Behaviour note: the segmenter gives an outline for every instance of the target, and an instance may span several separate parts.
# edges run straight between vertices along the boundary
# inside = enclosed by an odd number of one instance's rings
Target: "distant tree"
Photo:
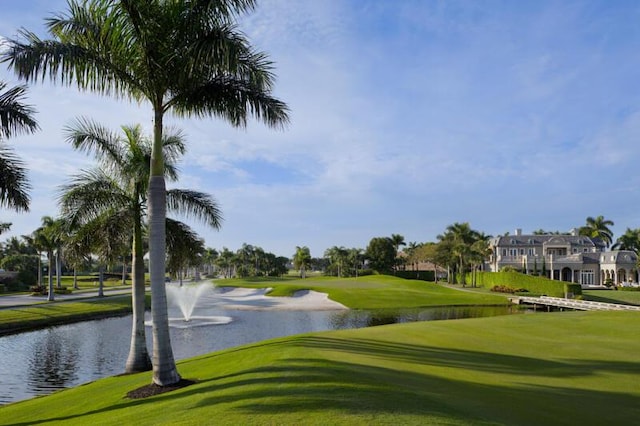
[[[613,234],[609,227],[614,225],[613,221],[605,219],[602,215],[595,217],[587,217],[585,226],[579,228],[579,234],[585,236],[592,238],[597,238],[601,240],[605,243],[606,247],[610,246],[612,242]]]
[[[294,268],[299,270],[301,278],[306,278],[306,272],[309,268],[311,264],[311,257],[309,248],[305,246],[297,246],[296,251],[293,257],[293,262]]]
[[[465,285],[465,269],[468,259],[471,255],[471,246],[475,240],[475,231],[472,230],[468,222],[463,223],[455,223],[447,227],[445,233],[436,237],[441,241],[448,243],[451,255],[457,259],[458,265],[457,271],[460,276],[460,280],[463,286]]]
[[[344,273],[343,274],[344,267],[348,260],[348,250],[344,247],[334,246],[324,251],[324,255],[326,259],[327,258],[329,262],[329,266],[327,269],[327,273],[340,277],[342,277]]]
[[[172,275],[177,277],[181,287],[183,282],[184,273],[186,269],[193,266],[197,266],[201,263],[202,257],[205,252],[204,241],[187,225],[182,222],[166,218],[167,252],[167,269]]]
[[[392,271],[394,267],[397,253],[394,245],[391,239],[386,237],[373,237],[370,241],[365,252],[365,257],[369,260],[369,264],[372,269],[381,273],[388,273]]]
[[[233,271],[234,267],[234,260],[235,256],[233,252],[226,247],[223,247],[218,256],[215,262],[218,267],[222,272],[224,278],[230,278],[235,275]]]

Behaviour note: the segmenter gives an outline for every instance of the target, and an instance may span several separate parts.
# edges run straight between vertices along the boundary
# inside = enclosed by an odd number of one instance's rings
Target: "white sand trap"
[[[291,297],[274,297],[265,295],[272,289],[268,288],[255,289],[249,288],[223,287],[216,287],[216,293],[217,305],[226,309],[249,310],[331,310],[348,309],[347,307],[337,302],[330,300],[327,294],[309,290],[298,291]]]

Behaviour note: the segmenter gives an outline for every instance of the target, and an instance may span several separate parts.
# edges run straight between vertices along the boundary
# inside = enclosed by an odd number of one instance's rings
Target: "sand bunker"
[[[265,295],[272,289],[268,288],[255,289],[251,288],[221,287],[216,287],[218,305],[226,309],[251,310],[329,310],[348,309],[347,307],[337,302],[330,300],[327,294],[309,290],[298,291],[291,297],[274,297]]]

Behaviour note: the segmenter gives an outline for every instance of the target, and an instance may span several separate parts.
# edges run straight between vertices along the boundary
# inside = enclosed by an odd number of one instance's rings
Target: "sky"
[[[432,242],[453,222],[469,222],[472,228],[494,236],[521,229],[526,233],[539,229],[566,231],[584,225],[587,216],[602,216],[615,222],[614,239],[628,228],[640,228],[640,24],[640,4],[636,1],[581,1],[291,0],[260,0],[256,10],[239,18],[239,26],[256,48],[270,55],[277,78],[273,95],[289,104],[291,121],[285,130],[274,130],[254,120],[243,130],[218,119],[185,119],[169,116],[167,123],[185,131],[189,148],[180,165],[181,179],[171,186],[200,190],[215,196],[225,219],[219,232],[185,219],[204,238],[207,247],[237,250],[244,242],[290,258],[298,246],[308,246],[315,258],[332,246],[365,248],[372,237],[402,234],[407,242]],[[63,128],[82,115],[116,130],[124,124],[140,124],[151,134],[151,106],[80,92],[75,87],[53,86],[46,81],[29,87],[28,103],[35,107],[41,130],[33,135],[19,135],[7,141],[29,168],[32,202],[29,214],[0,209],[0,222],[12,222],[12,229],[0,238],[32,233],[40,224],[43,215],[57,216],[59,187],[82,169],[93,167],[93,159],[73,150],[64,138]],[[15,38],[21,26],[46,38],[44,18],[67,9],[65,0],[0,0],[0,37]],[[2,63],[0,78],[11,86],[21,83]]]

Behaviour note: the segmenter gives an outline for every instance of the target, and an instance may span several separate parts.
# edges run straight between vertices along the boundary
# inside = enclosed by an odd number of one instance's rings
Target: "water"
[[[130,341],[131,317],[127,316],[72,324],[13,335],[0,337],[0,405],[50,393],[59,389],[70,387],[123,372]],[[277,337],[315,331],[362,327],[399,322],[501,315],[513,312],[509,307],[437,308],[414,310],[367,312],[363,311],[276,311],[224,310],[211,306],[203,308],[195,307],[194,316],[211,316],[230,317],[231,322],[227,324],[193,327],[171,327],[171,340],[175,358],[179,360],[218,350]],[[151,331],[147,328],[148,347],[151,348]],[[170,316],[180,316],[173,306],[169,312]]]

